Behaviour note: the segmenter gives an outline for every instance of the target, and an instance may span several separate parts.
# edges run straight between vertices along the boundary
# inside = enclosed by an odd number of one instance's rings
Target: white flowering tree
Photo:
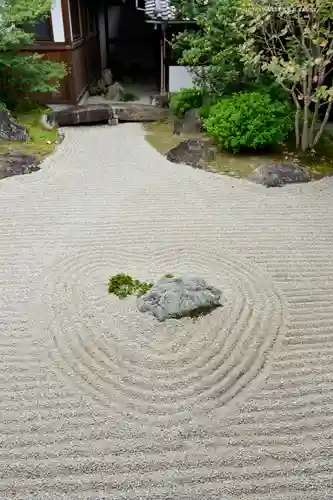
[[[332,109],[333,97],[333,4],[331,0],[244,0],[242,9],[243,13],[238,23],[239,31],[246,33],[243,51],[245,64],[252,66],[257,65],[262,70],[272,73],[281,86],[291,94],[295,107],[295,128],[296,146],[304,151],[315,148],[324,131]]]

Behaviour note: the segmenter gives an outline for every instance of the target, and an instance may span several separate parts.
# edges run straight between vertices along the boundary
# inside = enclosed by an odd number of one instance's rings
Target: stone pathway
[[[140,125],[128,125],[67,129],[65,141],[38,173],[0,181],[0,361],[1,365],[0,432],[0,499],[217,500],[324,500],[333,498],[333,183],[331,178],[311,184],[272,189],[169,163],[146,143]],[[144,280],[170,273],[194,272],[222,290],[224,306],[205,318],[159,323],[152,317],[138,313],[133,296],[124,302],[107,294],[108,276],[122,271]]]

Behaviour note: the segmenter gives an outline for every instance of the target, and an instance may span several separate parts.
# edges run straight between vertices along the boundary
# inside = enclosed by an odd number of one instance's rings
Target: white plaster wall
[[[65,36],[63,19],[63,15],[61,3],[61,0],[54,0],[53,2],[53,6],[51,12],[51,17],[52,21],[53,31],[54,42],[65,42]]]
[[[184,88],[191,88],[194,86],[193,77],[191,73],[190,68],[183,66],[169,66],[169,92],[177,92]]]

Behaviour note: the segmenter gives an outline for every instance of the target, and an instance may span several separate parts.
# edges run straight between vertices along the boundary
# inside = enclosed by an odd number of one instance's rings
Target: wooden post
[[[108,0],[103,0],[104,19],[105,27],[105,34],[106,54],[106,68],[110,68],[110,57],[109,36],[109,5],[107,1]]]
[[[167,23],[163,22],[161,26],[162,35],[161,46],[161,87],[160,92],[161,96],[166,94],[166,70],[165,66],[166,48],[166,33]]]
[[[161,66],[161,75],[160,90],[160,94],[163,95],[164,95],[165,91],[165,69],[164,62],[165,46],[164,35],[163,33],[162,38],[160,44],[160,54],[161,62],[160,60]]]

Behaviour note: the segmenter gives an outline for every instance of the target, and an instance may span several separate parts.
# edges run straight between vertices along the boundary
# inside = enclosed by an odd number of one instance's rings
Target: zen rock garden
[[[109,293],[116,295],[120,298],[124,298],[129,295],[135,295],[138,297],[137,304],[139,311],[149,313],[162,322],[170,318],[195,317],[202,315],[206,315],[214,309],[221,306],[221,291],[213,286],[207,284],[205,280],[199,277],[189,275],[185,275],[176,277],[172,275],[166,275],[159,280],[155,284],[149,283],[143,283],[124,274],[119,274],[109,279]]]

